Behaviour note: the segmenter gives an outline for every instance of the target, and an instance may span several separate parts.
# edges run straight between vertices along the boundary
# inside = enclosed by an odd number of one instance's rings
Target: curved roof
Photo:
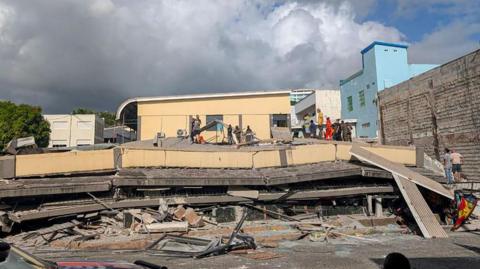
[[[117,120],[121,119],[123,110],[131,110],[136,112],[136,106],[138,102],[162,101],[173,100],[198,99],[213,98],[236,97],[246,96],[267,95],[290,94],[291,90],[280,90],[276,91],[261,91],[243,92],[221,93],[202,94],[188,95],[167,96],[145,97],[137,97],[128,99],[122,103],[120,105],[116,113],[116,118]]]

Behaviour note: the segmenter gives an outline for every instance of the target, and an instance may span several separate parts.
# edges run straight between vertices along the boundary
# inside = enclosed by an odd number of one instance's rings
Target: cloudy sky
[[[361,65],[360,50],[375,40],[406,43],[410,45],[409,56],[411,63],[442,63],[480,47],[480,1],[466,0],[337,0],[312,1],[227,0],[0,0],[0,99],[39,105],[48,113],[69,113],[75,106],[114,111],[120,102],[129,97],[250,90],[267,90],[310,87],[319,88],[338,88],[338,81],[359,69]]]

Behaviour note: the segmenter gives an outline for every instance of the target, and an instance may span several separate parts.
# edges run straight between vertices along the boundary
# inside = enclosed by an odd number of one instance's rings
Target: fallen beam
[[[409,169],[401,164],[395,163],[384,158],[363,148],[359,144],[354,144],[350,150],[350,154],[354,156],[360,160],[371,164],[379,167],[392,173],[392,174],[396,174],[409,180],[425,188],[437,193],[450,199],[454,198],[452,190],[446,189],[443,185],[420,174]]]
[[[361,187],[343,188],[322,190],[306,191],[297,192],[289,196],[286,200],[306,200],[323,198],[336,197],[342,197],[358,195],[386,193],[390,193],[394,192],[394,188],[391,186],[377,186],[373,187]],[[287,193],[261,193],[258,199],[262,201],[272,201],[280,199],[280,198]]]
[[[400,176],[396,174],[392,174],[402,194],[404,199],[408,206],[416,222],[422,233],[425,238],[447,238],[448,236],[444,229],[441,226],[423,197],[418,188],[416,184],[409,180],[404,177]]]
[[[4,198],[9,197],[17,197],[38,196],[43,195],[66,194],[80,193],[91,192],[98,192],[107,191],[111,190],[112,185],[110,181],[103,182],[83,183],[66,183],[33,185],[23,184],[15,185],[15,189],[0,189],[0,197]]]

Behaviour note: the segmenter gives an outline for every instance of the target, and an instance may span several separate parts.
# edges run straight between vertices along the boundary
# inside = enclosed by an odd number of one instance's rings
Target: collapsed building
[[[171,206],[209,207],[220,208],[224,206],[235,205],[271,206],[275,206],[280,215],[292,214],[291,207],[300,206],[321,214],[328,214],[329,208],[334,210],[346,206],[359,210],[368,209],[364,214],[381,216],[389,201],[401,197],[405,198],[422,234],[426,237],[447,237],[446,233],[439,224],[420,192],[427,192],[448,200],[453,199],[453,191],[445,188],[438,182],[444,179],[423,168],[423,150],[413,147],[384,146],[313,140],[297,141],[287,144],[271,144],[237,148],[229,146],[191,144],[185,138],[171,138],[156,146],[147,141],[132,142],[111,149],[5,156],[0,159],[0,174],[3,179],[0,185],[2,213],[1,219],[2,231],[6,233],[15,231],[16,227],[49,226],[61,220],[84,218],[88,214],[132,208],[158,208],[162,203]],[[373,200],[376,204],[374,211]]]

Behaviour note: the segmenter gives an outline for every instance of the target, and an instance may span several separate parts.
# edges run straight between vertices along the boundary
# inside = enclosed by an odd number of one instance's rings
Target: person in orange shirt
[[[333,135],[333,132],[332,125],[331,121],[329,117],[327,117],[326,120],[326,126],[325,139],[327,140],[331,140]]]

